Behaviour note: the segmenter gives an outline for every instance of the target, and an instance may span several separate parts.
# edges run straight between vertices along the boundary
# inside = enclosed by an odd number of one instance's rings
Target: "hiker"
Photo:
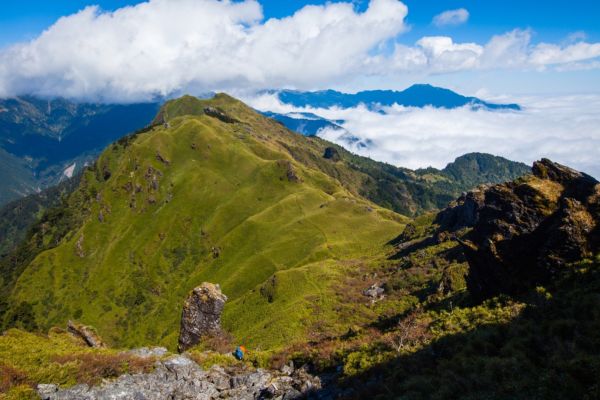
[[[234,357],[239,360],[243,360],[244,356],[246,352],[246,348],[243,346],[238,346],[234,352]]]

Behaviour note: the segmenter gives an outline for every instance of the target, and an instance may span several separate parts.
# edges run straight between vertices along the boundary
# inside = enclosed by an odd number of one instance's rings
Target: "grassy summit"
[[[345,274],[345,265],[380,254],[382,246],[401,231],[405,218],[365,200],[318,167],[333,162],[322,158],[325,142],[296,135],[226,95],[219,95],[205,102],[188,96],[166,104],[156,120],[162,122],[144,133],[123,140],[107,149],[100,157],[94,170],[85,172],[79,189],[71,196],[71,206],[82,214],[57,246],[41,253],[19,275],[9,300],[8,319],[18,322],[25,315],[29,324],[44,329],[76,319],[93,326],[112,344],[134,346],[150,343],[175,347],[182,302],[190,290],[203,281],[219,282],[229,299],[223,315],[224,328],[244,342],[267,349],[305,337],[314,324],[330,321],[339,330],[348,329],[336,319],[333,286]],[[49,240],[43,232],[36,237],[42,242]]]

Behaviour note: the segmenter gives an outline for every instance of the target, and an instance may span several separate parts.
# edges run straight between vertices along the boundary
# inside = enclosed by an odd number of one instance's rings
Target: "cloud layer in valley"
[[[358,12],[351,2],[334,2],[319,6],[306,6],[289,17],[264,20],[261,4],[254,0],[239,1],[195,0],[151,0],[107,13],[93,6],[61,19],[32,41],[18,44],[0,50],[0,97],[27,94],[120,102],[148,100],[154,97],[219,90],[289,87],[305,89],[334,87],[338,84],[376,77],[389,82],[413,72],[422,76],[460,71],[509,69],[532,70],[600,69],[600,43],[587,43],[584,35],[577,35],[562,44],[532,43],[532,32],[518,29],[495,36],[485,43],[458,43],[449,36],[425,36],[412,45],[401,44],[402,35],[408,28],[405,21],[409,9],[399,0],[371,0],[365,12]],[[467,20],[467,11],[455,10],[436,19],[443,24]]]
[[[320,132],[319,136],[344,146],[356,153],[399,166],[414,168],[434,167],[442,168],[457,157],[468,152],[486,152],[531,164],[535,160],[546,157],[586,172],[600,179],[600,113],[600,95],[535,98],[502,99],[503,102],[517,102],[525,107],[521,112],[477,110],[466,107],[455,109],[411,108],[396,106],[383,108],[385,115],[362,106],[346,109],[299,109],[282,103],[272,95],[246,99],[258,109],[284,113],[291,112],[310,112],[332,120],[344,120],[343,127],[356,137],[370,142],[370,146],[366,148],[350,145],[344,141],[340,130],[325,130]]]

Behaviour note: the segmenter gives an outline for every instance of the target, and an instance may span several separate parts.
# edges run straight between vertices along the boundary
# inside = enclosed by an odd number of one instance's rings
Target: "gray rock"
[[[294,371],[293,363],[289,365],[285,365],[280,369],[281,373],[288,376],[292,374]]]
[[[371,299],[376,300],[380,299],[384,296],[385,290],[381,284],[379,284],[375,283],[368,288],[363,291],[363,295],[364,295],[371,298]]]
[[[104,382],[101,386],[91,387],[84,385],[79,385],[66,389],[60,390],[57,385],[38,385],[38,392],[41,398],[47,400],[157,400],[170,399],[175,400],[220,399],[249,400],[270,398],[281,399],[298,399],[321,387],[319,378],[311,375],[304,369],[295,370],[291,376],[280,373],[282,371],[252,370],[240,367],[227,369],[215,365],[207,371],[202,370],[195,362],[184,355],[178,355],[156,362],[155,368],[152,372],[121,376],[114,380]]]
[[[58,386],[54,384],[39,384],[37,387],[37,391],[41,398],[44,400],[48,399],[58,391]]]
[[[161,347],[153,347],[151,348],[144,347],[136,349],[131,350],[127,353],[142,358],[160,357],[165,356],[168,352],[167,348]]]
[[[178,347],[179,351],[184,351],[199,343],[203,336],[212,335],[218,335],[221,330],[220,322],[221,314],[227,298],[221,291],[219,285],[205,282],[193,289],[184,304],[181,320],[179,342]]]

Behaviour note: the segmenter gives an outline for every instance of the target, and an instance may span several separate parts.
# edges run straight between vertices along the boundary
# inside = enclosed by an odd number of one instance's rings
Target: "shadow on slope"
[[[581,262],[569,276],[547,290],[540,287],[526,296],[526,306],[520,314],[509,323],[492,323],[473,328],[476,322],[461,314],[461,309],[450,309],[436,324],[436,338],[416,352],[403,354],[392,360],[345,379],[333,386],[326,387],[318,394],[345,393],[347,398],[462,399],[592,399],[600,397],[599,373],[600,369],[600,262]]]

